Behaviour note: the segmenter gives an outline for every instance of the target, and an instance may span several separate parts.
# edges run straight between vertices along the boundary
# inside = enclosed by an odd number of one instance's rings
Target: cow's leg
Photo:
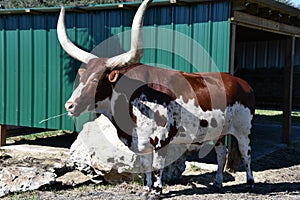
[[[247,183],[252,189],[254,186],[254,179],[252,174],[251,165],[251,151],[250,140],[248,136],[249,135],[243,135],[245,136],[240,136],[236,137],[238,141],[239,151],[240,151],[244,166],[245,166],[247,175]]]
[[[151,190],[150,197],[149,195],[149,200],[152,199],[150,200],[155,200],[160,199],[160,196],[162,192],[162,177],[163,169],[157,169],[153,171],[153,186]]]
[[[164,148],[157,151],[155,151],[153,161],[153,170],[154,168],[153,174],[154,182],[151,193],[152,199],[159,199],[162,192],[162,177],[164,165],[165,165],[166,151],[167,148]]]
[[[215,147],[214,146],[217,156],[217,160],[218,164],[217,173],[214,182],[213,186],[217,189],[221,189],[222,188],[223,178],[223,174],[226,158],[227,149],[223,139],[219,141],[218,141]]]
[[[153,167],[154,171],[153,172],[154,178],[154,182],[152,190],[152,193],[156,198],[159,197],[162,191],[162,186],[163,186],[162,182],[162,178],[163,170],[165,166],[166,154],[167,147],[164,148],[159,150],[154,153],[153,163]]]
[[[144,185],[143,191],[140,195],[141,197],[146,199],[149,200],[153,200],[160,199],[160,195],[162,191],[162,177],[163,167],[165,159],[165,157],[161,156],[156,152],[153,154],[149,154],[141,156],[141,162],[142,170],[145,170]]]
[[[141,172],[145,173],[144,174],[144,184],[143,191],[140,195],[141,197],[147,199],[149,195],[153,186],[153,178],[152,174],[153,168],[152,169],[153,157],[153,153],[147,153],[145,154],[140,156],[141,166]]]

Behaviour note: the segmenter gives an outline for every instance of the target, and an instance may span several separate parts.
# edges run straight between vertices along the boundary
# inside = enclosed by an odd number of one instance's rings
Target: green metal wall
[[[71,94],[77,71],[81,64],[68,56],[61,48],[58,42],[56,32],[56,24],[59,13],[49,13],[40,15],[18,14],[0,15],[0,124],[36,127],[56,129],[74,129],[74,120],[65,115],[48,121],[44,123],[39,122],[50,117],[65,113],[64,104]],[[164,7],[152,7],[147,13],[145,20],[145,27],[151,27],[158,28],[155,34],[146,35],[145,44],[149,42],[158,46],[162,44],[177,52],[187,52],[191,57],[187,59],[161,49],[146,49],[142,62],[147,63],[157,63],[177,69],[188,71],[215,71],[207,59],[203,57],[202,52],[196,52],[192,45],[180,40],[175,34],[163,35],[167,38],[159,38],[159,32],[164,28],[184,34],[203,46],[216,64],[220,71],[228,71],[229,61],[230,29],[230,2],[215,2],[213,3],[204,3],[188,6],[180,6],[172,5]],[[109,37],[130,29],[132,19],[136,11],[120,9],[117,10],[95,11],[83,13],[66,12],[66,24],[71,40],[83,49],[90,50]],[[129,49],[130,43],[126,38],[120,38],[121,46],[125,49]],[[190,59],[195,63],[202,63],[198,69],[187,61]]]

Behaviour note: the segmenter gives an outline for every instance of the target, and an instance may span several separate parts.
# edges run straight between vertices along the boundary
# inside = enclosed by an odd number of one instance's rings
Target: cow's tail
[[[225,170],[232,172],[233,172],[237,171],[240,166],[241,162],[241,155],[238,147],[238,143],[235,137],[233,136],[231,136],[229,140],[230,140],[230,144],[228,150],[228,152],[226,158]]]

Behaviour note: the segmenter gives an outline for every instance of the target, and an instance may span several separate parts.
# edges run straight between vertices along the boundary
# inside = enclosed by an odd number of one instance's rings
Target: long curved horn
[[[131,48],[128,52],[118,55],[107,60],[106,64],[106,68],[107,67],[112,69],[123,66],[130,64],[138,63],[142,57],[143,53],[143,35],[142,31],[143,23],[145,12],[152,0],[145,0],[140,6],[137,11],[134,17],[132,25],[131,36]]]
[[[79,48],[72,43],[69,39],[67,35],[64,20],[65,13],[65,9],[62,5],[57,25],[57,33],[59,41],[64,50],[71,56],[76,59],[86,64],[90,61],[88,60],[95,58],[100,58],[96,56]]]

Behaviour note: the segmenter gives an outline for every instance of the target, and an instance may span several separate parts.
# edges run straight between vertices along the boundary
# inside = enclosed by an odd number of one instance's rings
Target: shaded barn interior
[[[300,14],[299,9],[292,7],[280,2],[271,0],[236,0],[232,2],[231,33],[231,56],[230,71],[236,75],[245,79],[251,84],[255,91],[257,106],[259,108],[264,108],[279,109],[283,111],[282,130],[282,143],[288,143],[291,141],[291,130],[292,124],[291,115],[293,109],[299,109],[299,94],[296,90],[298,82],[299,52],[300,24]]]
[[[261,30],[248,28],[249,27],[237,26],[237,38],[236,45],[234,74],[246,80],[251,85],[255,92],[257,108],[268,109],[281,109],[283,105],[284,89],[284,77],[285,55],[287,43],[287,36]],[[296,39],[296,45],[294,62],[293,85],[293,109],[300,109],[300,89],[296,89],[300,87],[300,40]]]

